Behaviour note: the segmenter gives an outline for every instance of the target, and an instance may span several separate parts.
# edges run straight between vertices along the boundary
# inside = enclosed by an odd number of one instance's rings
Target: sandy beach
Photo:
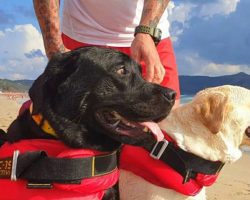
[[[6,94],[0,94],[0,128],[6,130],[11,122],[16,118],[20,104],[18,104],[18,100],[15,98]]]
[[[221,173],[216,183],[212,186],[207,188],[207,200],[250,200],[250,169],[249,171],[250,163],[250,152],[248,153],[244,153],[241,159],[235,163],[227,165],[223,168]],[[12,99],[5,95],[0,94],[0,128],[6,130],[10,123],[16,118],[20,105],[20,101],[19,97]]]

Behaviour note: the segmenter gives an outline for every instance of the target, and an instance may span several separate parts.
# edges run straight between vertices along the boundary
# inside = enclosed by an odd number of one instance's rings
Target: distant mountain
[[[215,77],[203,76],[180,76],[180,82],[181,94],[186,95],[191,95],[195,94],[199,91],[206,88],[211,87],[229,84],[229,85],[233,85],[240,86],[250,89],[250,75],[241,72],[237,74],[233,75],[219,76]],[[33,82],[33,80],[19,80],[13,81],[5,79],[0,79],[0,91],[5,92],[5,91],[18,92],[27,92],[31,86]]]
[[[180,82],[181,94],[186,95],[192,95],[203,89],[210,87],[213,87],[223,85],[232,85],[241,86],[250,89],[250,75],[249,75],[242,72],[234,75],[219,76],[215,77],[203,76],[180,76]]]
[[[27,92],[31,86],[33,82],[33,80],[16,80],[14,81],[6,79],[0,79],[0,91],[5,92]]]

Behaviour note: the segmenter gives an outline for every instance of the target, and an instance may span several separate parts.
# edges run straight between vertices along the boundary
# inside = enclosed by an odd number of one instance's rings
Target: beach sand
[[[215,184],[207,188],[207,200],[250,200],[250,153],[244,153],[241,159],[235,163],[224,166],[220,174],[218,179]],[[17,102],[17,100],[10,99],[0,93],[0,128],[6,130],[9,125],[16,117],[20,106]]]
[[[18,104],[17,99],[11,99],[6,95],[0,94],[0,128],[6,131],[6,130],[12,121],[16,118],[20,104]]]
[[[234,163],[225,165],[222,169],[222,170],[215,184],[210,187],[207,187],[206,191],[207,191],[208,200],[250,200],[250,154],[249,152],[247,153],[243,153],[243,155],[240,159]]]

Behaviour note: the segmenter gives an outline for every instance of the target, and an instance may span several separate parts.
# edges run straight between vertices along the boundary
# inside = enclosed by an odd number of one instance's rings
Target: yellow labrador
[[[242,153],[239,147],[244,144],[246,145],[250,145],[249,133],[250,117],[250,90],[241,87],[225,85],[219,87],[209,88],[199,92],[190,103],[183,105],[176,109],[171,111],[170,115],[160,123],[160,127],[168,133],[168,135],[174,139],[179,148],[187,152],[190,152],[197,156],[210,161],[220,161],[223,163],[230,163],[234,162],[240,158]],[[157,186],[130,172],[125,170],[121,170],[120,183],[120,194],[121,200],[185,200],[206,200],[205,187],[196,195],[194,196],[187,196],[179,193],[174,190]]]

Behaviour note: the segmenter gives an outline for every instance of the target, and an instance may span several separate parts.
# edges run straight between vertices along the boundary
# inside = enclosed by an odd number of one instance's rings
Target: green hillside
[[[27,92],[32,84],[34,82],[31,80],[15,80],[15,81],[4,79],[0,79],[0,91],[3,92]]]
[[[250,89],[250,75],[241,72],[237,74],[213,77],[205,76],[179,76],[180,82],[180,84],[181,94],[186,95],[184,94],[190,95],[188,94],[192,95],[203,89],[216,86],[228,84],[233,85],[241,86]],[[34,80],[18,80],[14,81],[5,79],[0,79],[0,91],[5,92],[27,92],[31,86]]]

